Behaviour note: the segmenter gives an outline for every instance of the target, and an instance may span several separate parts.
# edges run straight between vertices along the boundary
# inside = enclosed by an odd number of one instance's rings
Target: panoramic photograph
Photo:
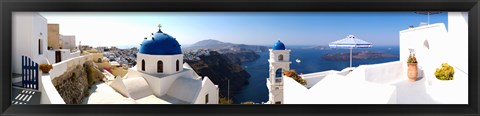
[[[468,104],[468,12],[433,12],[422,12],[16,12],[12,13],[12,104],[19,105],[57,104]]]

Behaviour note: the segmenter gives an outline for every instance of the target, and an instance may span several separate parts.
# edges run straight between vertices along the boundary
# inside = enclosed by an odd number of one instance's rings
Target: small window
[[[42,43],[42,41],[39,37],[38,42],[38,54],[40,54],[41,56],[42,52],[42,45],[41,47]]]
[[[142,65],[141,63],[142,71],[145,71],[145,62],[142,58]]]
[[[278,57],[279,62],[280,61],[283,61],[283,55],[281,53]]]
[[[281,101],[277,101],[277,102],[274,103],[276,104],[281,104]]]
[[[176,71],[179,71],[179,67],[180,63],[179,65],[179,60],[177,60],[176,63]]]
[[[280,68],[276,70],[275,77],[282,77],[283,74],[281,73],[283,73],[282,70],[283,72],[282,68]]]
[[[206,94],[205,99],[205,104],[207,104],[209,99],[208,96],[208,94]]]
[[[42,43],[42,38],[41,38],[43,34],[44,33],[39,33],[40,36],[38,38],[38,53],[39,55],[43,54],[43,51],[42,46],[43,48]]]
[[[160,59],[157,63],[157,72],[159,73],[163,73],[163,63]]]

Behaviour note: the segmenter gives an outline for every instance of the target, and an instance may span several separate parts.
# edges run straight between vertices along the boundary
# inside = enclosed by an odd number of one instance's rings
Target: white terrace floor
[[[287,83],[287,81],[295,82],[291,79],[284,82],[287,84],[284,87],[286,96],[289,97],[284,100],[288,101],[288,99],[302,97],[314,104],[340,104],[344,103],[349,104],[391,104],[389,103],[398,104],[468,104],[468,75],[459,71],[454,74],[455,79],[450,81],[440,81],[433,77],[429,77],[426,75],[418,78],[415,82],[409,81],[406,75],[388,78],[402,72],[387,71],[383,74],[378,71],[370,71],[373,70],[383,69],[388,68],[384,66],[398,65],[398,62],[394,62],[378,65],[364,66],[361,68],[368,68],[369,71],[365,71],[365,69],[354,69],[357,70],[345,75],[346,74],[341,73],[345,71],[327,71],[303,75],[308,84],[306,89],[305,87],[300,88],[298,83]],[[367,74],[364,72],[376,72],[374,74]],[[384,78],[391,79],[387,81],[379,79]],[[363,75],[369,79],[360,78]],[[295,99],[292,103],[297,103]],[[376,69],[370,67],[377,67]],[[288,89],[293,87],[294,89]],[[297,94],[291,96],[291,94]]]
[[[170,96],[166,95],[160,97],[154,96],[156,95],[151,95],[135,100],[134,99],[125,97],[116,91],[106,83],[104,82],[97,82],[92,86],[90,90],[89,90],[91,94],[89,97],[85,97],[83,101],[83,104],[173,104],[171,103],[180,104],[186,104],[186,102],[177,99]]]

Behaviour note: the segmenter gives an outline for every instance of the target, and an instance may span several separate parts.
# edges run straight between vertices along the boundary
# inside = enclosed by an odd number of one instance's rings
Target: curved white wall
[[[94,59],[93,58],[91,55],[84,55],[86,56],[81,56],[72,58],[62,61],[58,63],[53,64],[52,67],[53,67],[51,71],[49,72],[52,80],[57,77],[61,75],[70,69],[71,69],[78,65],[83,65],[86,61],[90,61]]]
[[[41,91],[41,95],[40,102],[42,104],[65,104],[62,97],[60,95],[54,86],[51,80],[51,76],[47,74],[39,77],[39,90]]]
[[[160,59],[163,63],[163,73],[160,74],[171,74],[175,73],[180,72],[183,70],[183,54],[171,55],[151,55],[147,54],[137,53],[137,70],[140,71],[152,74],[159,74],[157,71],[157,64]],[[145,60],[145,71],[142,71],[142,60]],[[179,71],[176,71],[176,63],[177,59],[179,62]]]

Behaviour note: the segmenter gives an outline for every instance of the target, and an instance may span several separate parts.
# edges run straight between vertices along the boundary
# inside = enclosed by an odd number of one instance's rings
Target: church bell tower
[[[267,86],[269,90],[269,103],[274,104],[283,104],[283,71],[285,70],[289,70],[291,62],[290,61],[290,52],[291,50],[286,49],[284,44],[279,40],[273,45],[272,49],[269,49],[270,55],[268,62],[269,60],[269,76],[267,84]]]

